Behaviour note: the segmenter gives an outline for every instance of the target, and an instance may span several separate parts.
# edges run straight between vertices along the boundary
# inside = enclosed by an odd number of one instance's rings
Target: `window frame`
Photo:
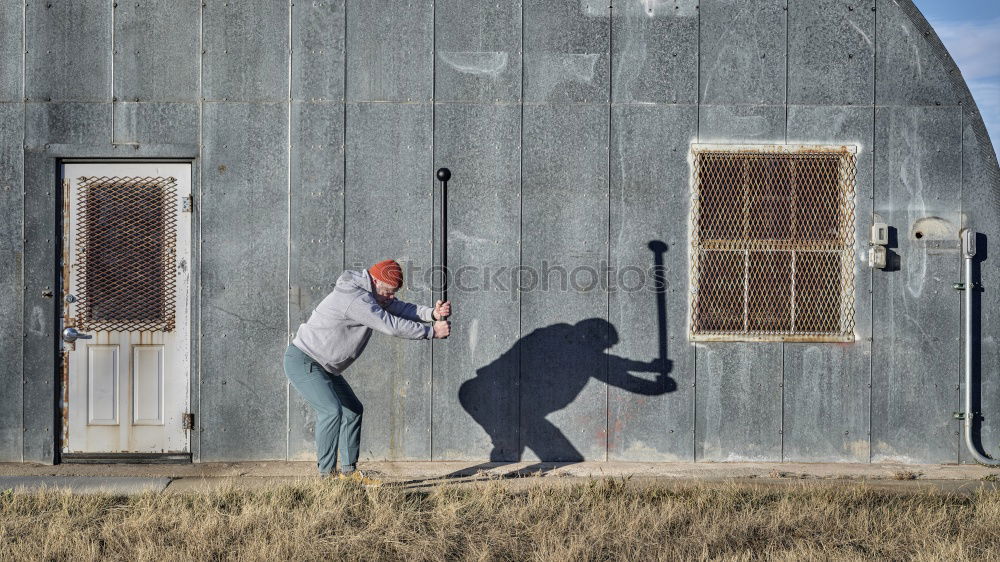
[[[855,318],[858,268],[857,255],[857,159],[858,147],[854,145],[801,144],[725,144],[691,143],[689,153],[691,204],[689,212],[688,255],[689,274],[688,309],[688,340],[695,342],[811,342],[845,343],[857,341]],[[745,320],[743,330],[697,330],[699,297],[699,257],[702,253],[699,237],[700,202],[699,168],[701,155],[723,153],[768,154],[786,155],[819,154],[839,155],[838,199],[849,215],[839,221],[844,227],[841,249],[833,252],[841,252],[840,286],[838,323],[841,329],[837,332],[830,332],[750,329],[749,322]],[[743,278],[744,289],[743,302],[745,313],[750,299],[748,292],[750,277],[746,271]],[[798,249],[778,248],[776,243],[772,249],[763,245],[757,249],[763,252],[776,252],[787,251],[794,254]],[[797,307],[793,291],[790,303],[792,317]]]

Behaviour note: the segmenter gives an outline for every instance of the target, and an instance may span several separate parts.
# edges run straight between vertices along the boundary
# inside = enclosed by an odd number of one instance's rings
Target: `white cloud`
[[[995,145],[1000,141],[1000,17],[981,21],[944,21],[931,21],[934,28],[959,67],[969,87]]]
[[[985,113],[987,112],[996,113],[1000,112],[1000,80],[969,80],[967,83],[980,110]]]
[[[981,21],[941,21],[931,22],[936,31],[958,65],[967,81],[993,77],[1000,77],[1000,64],[997,59],[1000,55],[1000,17],[991,20]]]
[[[968,80],[967,82],[995,146],[1000,142],[1000,106],[1000,78],[990,80]]]

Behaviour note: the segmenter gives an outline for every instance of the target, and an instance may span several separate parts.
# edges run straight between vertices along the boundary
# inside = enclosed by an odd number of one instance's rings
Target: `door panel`
[[[119,383],[118,367],[119,349],[118,345],[89,345],[87,349],[87,385],[88,423],[92,425],[118,425],[118,405]]]
[[[63,328],[79,331],[80,339],[64,337],[66,388],[63,413],[66,426],[63,453],[188,453],[190,440],[182,422],[189,405],[191,219],[184,202],[191,192],[191,165],[184,163],[82,163],[64,165],[63,269]]]
[[[163,421],[163,381],[164,367],[163,363],[164,351],[162,346],[133,346],[133,379],[135,383],[133,387],[133,425],[161,425]]]

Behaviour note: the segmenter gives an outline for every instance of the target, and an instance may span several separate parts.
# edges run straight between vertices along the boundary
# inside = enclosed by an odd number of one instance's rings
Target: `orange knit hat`
[[[394,260],[384,260],[374,265],[368,270],[371,276],[375,279],[383,282],[397,288],[402,286],[403,282],[403,274],[400,265]]]

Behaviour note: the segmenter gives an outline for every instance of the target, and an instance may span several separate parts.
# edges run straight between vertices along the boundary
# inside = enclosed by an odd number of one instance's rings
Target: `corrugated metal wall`
[[[56,339],[57,239],[57,157],[193,157],[196,171],[200,296],[195,300],[199,356],[191,390],[199,428],[192,437],[196,460],[312,458],[312,414],[281,374],[280,358],[287,339],[346,266],[392,257],[428,268],[436,252],[437,166],[451,167],[449,265],[499,269],[592,266],[651,266],[650,241],[666,242],[666,318],[658,318],[655,292],[515,290],[503,285],[451,293],[457,310],[453,337],[445,342],[404,342],[378,336],[348,376],[366,407],[362,455],[372,459],[735,460],[956,462],[964,458],[952,412],[960,407],[959,276],[957,229],[965,224],[991,237],[1000,223],[1000,184],[995,156],[959,72],[909,0],[530,0],[202,1],[0,0],[0,205],[0,317],[0,460],[52,461],[57,417]],[[857,342],[853,344],[690,344],[687,340],[688,146],[690,142],[858,144]],[[994,259],[983,265],[982,390],[986,452],[996,453],[1000,396]],[[896,270],[871,272],[862,262],[873,211],[895,228]],[[640,369],[659,358],[658,323],[665,322],[671,384],[659,384]],[[913,223],[934,216],[953,239],[914,238]],[[403,298],[429,304],[433,297],[427,278],[413,278]]]

